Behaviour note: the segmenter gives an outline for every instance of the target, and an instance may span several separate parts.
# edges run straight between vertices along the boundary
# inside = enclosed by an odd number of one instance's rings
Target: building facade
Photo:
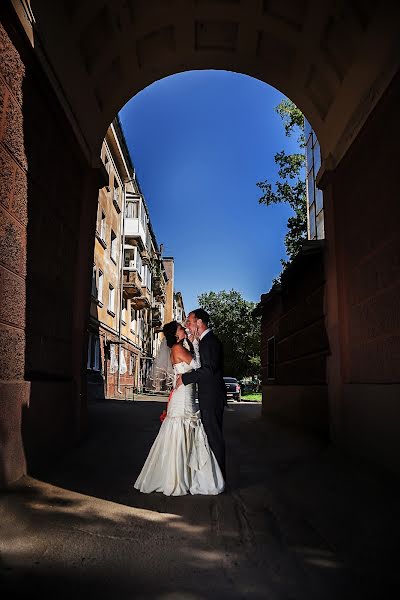
[[[168,279],[165,288],[165,322],[167,323],[174,320],[174,257],[163,257],[163,265]]]
[[[315,132],[305,118],[305,138],[307,213],[308,242],[304,243],[302,249],[282,275],[280,284],[273,286],[269,293],[263,294],[255,313],[262,317],[261,355],[263,403],[263,414],[300,424],[325,433],[329,430],[327,363],[330,351],[326,327],[325,286],[326,280],[324,239],[325,235],[323,191],[317,185],[321,162],[320,146]]]
[[[183,324],[186,320],[186,314],[182,294],[180,291],[175,291],[173,299],[173,319],[178,322]]]
[[[144,390],[149,384],[149,376],[153,359],[158,348],[165,316],[166,285],[168,280],[157,241],[151,223],[147,206],[134,170],[119,121],[115,119],[109,128],[102,145],[101,157],[105,184],[99,191],[93,266],[87,364],[88,398],[93,399],[105,398],[114,399],[132,399],[135,392]]]

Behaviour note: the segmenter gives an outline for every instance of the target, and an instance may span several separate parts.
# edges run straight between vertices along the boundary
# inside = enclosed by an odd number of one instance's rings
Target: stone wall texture
[[[345,383],[400,383],[400,210],[398,172],[398,147],[400,135],[400,123],[397,117],[400,100],[400,74],[398,74],[352,146],[346,157],[335,171],[332,184],[334,203],[335,234],[336,238],[339,298],[342,346],[343,350],[343,375]]]
[[[69,123],[24,34],[10,11],[0,27],[1,60],[0,65],[0,369],[0,455],[4,458],[0,468],[0,484],[4,485],[24,474],[26,470],[25,459],[32,464],[41,456],[52,455],[76,442],[84,428],[86,387],[84,382],[86,341],[86,323],[89,312],[89,287],[94,226],[98,190],[95,170],[90,168],[84,160]],[[25,453],[21,437],[21,425],[23,433]]]
[[[25,359],[25,313],[27,222],[28,218],[27,195],[27,161],[24,142],[22,107],[23,101],[23,86],[25,75],[25,67],[19,54],[5,29],[0,24],[0,221],[0,424],[0,485],[18,478],[25,473],[26,466],[21,437],[21,422],[22,406],[29,401],[29,385],[24,381]]]

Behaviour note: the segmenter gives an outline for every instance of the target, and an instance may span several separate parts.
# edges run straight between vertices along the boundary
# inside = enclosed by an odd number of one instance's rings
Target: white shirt
[[[201,340],[212,330],[209,328],[207,328],[201,335],[199,339],[200,340]]]

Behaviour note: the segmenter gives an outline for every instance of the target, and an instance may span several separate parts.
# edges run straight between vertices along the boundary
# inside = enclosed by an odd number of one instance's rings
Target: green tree
[[[246,376],[259,376],[260,372],[260,317],[254,317],[252,313],[256,305],[255,303],[245,300],[240,293],[232,289],[231,291],[209,292],[201,294],[198,298],[199,305],[207,311],[210,315],[212,327],[224,346],[225,370],[225,375],[240,378]]]
[[[283,150],[275,154],[274,160],[278,168],[278,180],[274,183],[268,180],[256,183],[263,193],[258,202],[269,206],[273,204],[286,203],[292,208],[294,215],[289,217],[287,225],[288,230],[284,242],[289,261],[281,260],[284,269],[301,249],[302,244],[307,237],[307,217],[305,176],[304,171],[305,163],[304,144],[304,116],[293,102],[285,97],[275,109],[282,119],[286,136],[290,137],[296,132],[298,136],[299,153],[287,154]]]

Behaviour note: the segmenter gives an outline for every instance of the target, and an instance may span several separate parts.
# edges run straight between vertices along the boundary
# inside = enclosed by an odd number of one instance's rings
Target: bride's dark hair
[[[163,331],[167,344],[170,349],[173,345],[177,343],[176,334],[179,323],[176,321],[171,321],[163,326]]]

